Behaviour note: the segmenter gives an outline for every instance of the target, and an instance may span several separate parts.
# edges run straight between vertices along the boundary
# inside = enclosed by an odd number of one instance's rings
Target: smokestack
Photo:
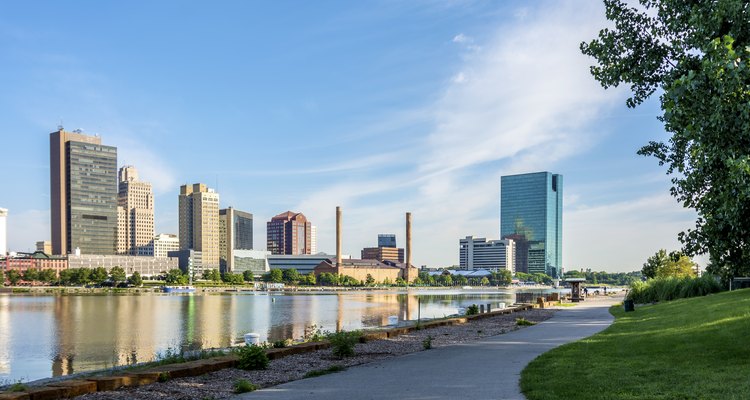
[[[411,265],[412,254],[411,239],[411,213],[407,211],[406,216],[406,270],[408,273],[408,269]]]
[[[342,216],[341,207],[337,205],[336,210],[336,268],[340,267],[342,262]]]

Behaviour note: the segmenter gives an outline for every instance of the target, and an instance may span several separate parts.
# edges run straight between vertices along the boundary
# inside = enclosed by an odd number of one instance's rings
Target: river
[[[166,294],[78,295],[22,295],[0,294],[0,386],[20,380],[27,381],[155,360],[155,355],[168,350],[220,348],[241,343],[243,333],[254,332],[259,334],[261,341],[302,338],[312,325],[326,331],[363,329],[392,325],[419,318],[438,318],[458,313],[471,304],[491,304],[495,307],[502,302],[509,304],[514,301],[514,292],[509,290],[412,290],[408,291],[379,291],[256,293],[251,292],[172,295]]]

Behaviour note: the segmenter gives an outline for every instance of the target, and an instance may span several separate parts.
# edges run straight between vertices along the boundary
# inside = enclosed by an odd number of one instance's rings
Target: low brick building
[[[0,258],[0,269],[4,274],[7,281],[7,272],[11,270],[16,270],[22,275],[29,269],[34,269],[38,270],[51,269],[55,271],[57,276],[59,277],[60,272],[68,268],[68,261],[66,256],[51,256],[41,251],[37,251],[33,253],[20,253],[11,257]]]
[[[317,277],[323,273],[333,273],[342,276],[348,276],[364,282],[369,274],[376,282],[381,283],[386,279],[393,283],[399,277],[403,278],[402,269],[394,266],[390,266],[376,260],[346,259],[342,260],[341,266],[336,267],[336,260],[330,258],[323,261],[315,267],[314,272]]]

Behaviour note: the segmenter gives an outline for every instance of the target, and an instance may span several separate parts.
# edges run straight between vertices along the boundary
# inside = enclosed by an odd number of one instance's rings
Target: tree
[[[643,263],[642,274],[648,278],[655,278],[659,269],[666,265],[669,260],[665,249],[660,249],[652,256],[647,259],[646,263]]]
[[[283,274],[282,270],[278,269],[271,269],[264,277],[265,282],[281,283],[283,280]]]
[[[135,271],[127,280],[129,284],[138,287],[142,286],[143,282],[141,275],[138,271]]]
[[[92,270],[88,268],[78,268],[72,270],[71,279],[71,283],[75,285],[85,285],[92,281]]]
[[[375,283],[375,279],[374,278],[371,274],[367,274],[366,276],[365,283],[368,286],[370,286],[374,284]]]
[[[402,278],[401,277],[397,277],[395,280],[395,285],[400,286],[404,286],[406,285],[406,281]]]
[[[97,267],[91,270],[90,280],[96,284],[101,284],[107,280],[108,278],[108,274],[105,268],[103,267]]]
[[[334,286],[339,284],[339,279],[338,274],[328,273],[329,272],[325,272],[318,275],[317,281],[319,285],[326,286]]]
[[[495,285],[501,285],[506,286],[512,283],[512,274],[510,270],[504,269],[500,269],[498,272],[493,274],[492,277],[493,282],[490,282]]]
[[[486,277],[482,277],[480,283],[482,286],[486,286],[490,283],[488,278]]]
[[[24,271],[23,276],[23,280],[26,281],[31,282],[38,281],[39,279],[39,270],[33,268],[29,268]]]
[[[222,281],[234,285],[241,285],[244,283],[244,279],[242,274],[236,274],[228,272],[226,272],[222,274]]]
[[[447,275],[440,275],[437,281],[441,286],[453,286],[453,279],[451,275],[445,274]]]
[[[40,271],[38,277],[40,281],[48,284],[52,284],[58,281],[57,272],[53,269],[48,268]]]
[[[317,282],[317,280],[315,274],[311,272],[310,274],[305,275],[303,280],[304,282],[304,284],[314,286]]]
[[[695,209],[698,215],[694,228],[678,234],[686,256],[710,253],[711,265],[708,271],[725,278],[750,274],[750,187],[750,75],[750,7],[743,0],[640,0],[640,7],[631,7],[623,0],[605,0],[607,18],[614,22],[614,28],[601,30],[597,39],[580,45],[583,53],[594,57],[599,64],[591,67],[592,75],[606,88],[624,83],[631,85],[632,97],[627,100],[628,107],[637,107],[658,89],[664,90],[660,100],[663,113],[659,118],[671,136],[668,142],[650,142],[639,150],[638,154],[655,157],[672,177],[671,194],[685,207]]]
[[[252,271],[248,270],[244,271],[243,272],[243,278],[245,282],[253,282],[254,280],[254,275]]]
[[[70,269],[66,269],[61,271],[60,270],[59,278],[58,278],[61,285],[67,286],[72,284],[73,271]]]
[[[682,253],[675,251],[676,252],[671,252],[668,258],[668,262],[657,271],[656,277],[676,277],[678,278],[695,276],[695,263],[688,257]]]
[[[170,269],[166,275],[165,280],[167,284],[186,284],[188,281],[188,277],[183,274],[182,270],[178,269]]]
[[[125,271],[122,267],[118,266],[114,266],[109,272],[110,277],[114,284],[116,286],[118,282],[122,282],[126,280],[126,273]]]
[[[296,269],[292,268],[291,269],[287,269],[282,272],[282,281],[288,284],[293,284],[299,281],[300,277],[300,275]]]
[[[0,270],[0,286],[3,286],[5,282],[5,274],[3,270]]]
[[[13,269],[10,270],[6,272],[7,278],[11,286],[15,286],[18,284],[21,279],[21,275],[17,270]]]
[[[221,281],[221,275],[217,269],[211,269],[209,273],[209,279],[215,283],[217,283]]]
[[[460,275],[456,275],[453,279],[454,284],[458,285],[459,286],[463,286],[468,284],[468,279],[466,276]]]

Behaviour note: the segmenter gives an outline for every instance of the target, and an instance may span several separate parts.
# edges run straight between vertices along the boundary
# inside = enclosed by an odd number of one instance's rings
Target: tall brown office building
[[[192,250],[202,252],[202,268],[218,269],[220,253],[219,248],[220,239],[219,218],[219,194],[201,183],[181,186],[179,197],[179,238],[181,250]]]
[[[85,135],[79,131],[67,132],[61,126],[58,131],[52,132],[50,136],[51,232],[53,254],[69,254],[78,247],[83,254],[111,255],[116,253],[117,231],[117,147],[102,145],[100,137]]]
[[[274,255],[292,255],[311,254],[311,224],[302,213],[297,213],[288,211],[272,218],[267,224],[267,250]]]
[[[118,212],[118,241],[117,250],[118,254],[141,256],[153,256],[153,248],[151,243],[154,239],[154,198],[151,184],[139,180],[137,169],[133,166],[124,166],[119,171]]]
[[[253,250],[253,214],[237,210],[231,207],[228,208],[219,210],[220,228],[220,268],[222,272],[234,270],[234,250]]]

